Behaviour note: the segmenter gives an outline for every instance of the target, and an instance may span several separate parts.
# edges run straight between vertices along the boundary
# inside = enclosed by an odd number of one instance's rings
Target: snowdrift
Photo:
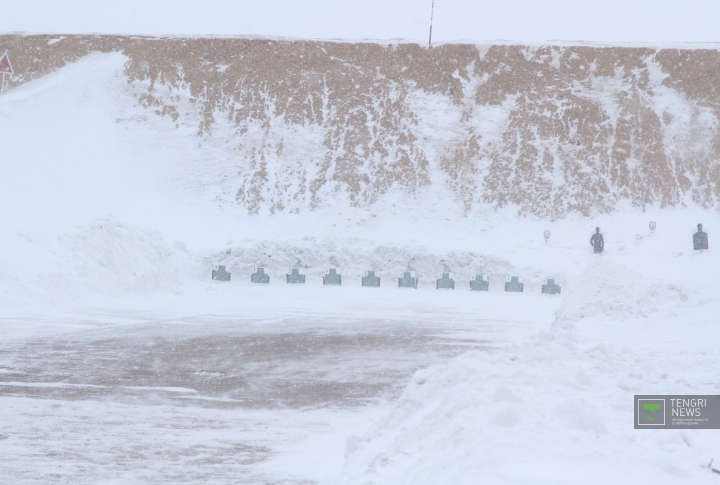
[[[374,269],[391,282],[401,271],[415,270],[426,282],[434,281],[438,271],[449,271],[453,268],[463,269],[457,276],[469,280],[470,276],[476,274],[487,274],[498,284],[509,274],[517,271],[517,267],[503,258],[486,255],[471,251],[450,251],[446,253],[435,253],[420,244],[408,245],[378,244],[372,241],[355,238],[328,238],[321,240],[310,237],[295,241],[279,241],[269,240],[257,242],[251,245],[218,252],[206,259],[206,265],[216,260],[228,265],[235,273],[249,275],[254,267],[261,266],[275,272],[281,272],[286,269],[296,267],[304,268],[307,275],[322,275],[327,268],[333,267],[342,268],[344,275],[359,279],[366,270]]]
[[[182,287],[177,268],[182,258],[173,257],[173,250],[166,245],[159,234],[133,227],[111,220],[101,220],[55,238],[32,238],[22,234],[12,236],[12,244],[5,247],[0,264],[2,271],[0,298],[5,306],[21,305],[38,310],[47,306],[74,307],[90,304],[100,306],[110,301],[129,296],[156,296],[160,294],[179,294]]]
[[[650,434],[631,428],[633,394],[718,394],[720,353],[717,347],[718,330],[715,316],[720,309],[719,284],[714,269],[720,261],[718,253],[681,251],[676,248],[689,247],[690,239],[671,234],[633,235],[631,218],[613,217],[626,237],[613,236],[605,255],[575,254],[575,269],[569,268],[568,284],[558,304],[554,321],[525,342],[485,352],[469,352],[449,362],[418,371],[391,412],[362,435],[348,437],[344,472],[322,484],[459,483],[527,484],[622,483],[714,483],[716,475],[707,467],[720,452],[715,434],[688,430]],[[678,212],[675,217],[688,217],[686,212]]]
[[[554,484],[656,483],[714,483],[717,478],[705,467],[717,451],[717,442],[710,436],[688,431],[663,432],[662,437],[636,431],[627,420],[628,412],[632,420],[633,395],[650,388],[660,394],[669,394],[685,384],[670,365],[660,366],[648,355],[606,345],[589,346],[572,342],[567,335],[544,334],[523,346],[494,354],[470,352],[448,363],[417,372],[392,413],[371,428],[366,435],[349,437],[346,447],[347,462],[341,478],[326,480],[322,484],[435,484],[442,483],[471,484],[484,483],[501,484],[550,483]],[[692,383],[694,392],[717,392],[718,388],[700,384],[704,375],[695,375]]]
[[[687,297],[681,288],[674,284],[653,280],[633,271],[622,264],[597,258],[590,263],[582,274],[573,279],[574,285],[567,291],[557,312],[557,321],[574,321],[585,318],[600,316],[607,318],[620,319],[636,317],[645,317],[658,311],[667,302],[675,302]]]

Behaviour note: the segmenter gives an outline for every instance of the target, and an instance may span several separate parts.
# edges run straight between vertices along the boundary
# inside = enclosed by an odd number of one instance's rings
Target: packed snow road
[[[426,322],[419,326],[393,322],[367,323],[349,320],[334,322],[335,332],[306,323],[279,321],[257,329],[240,320],[215,321],[198,318],[194,324],[187,321],[105,328],[42,339],[32,339],[3,347],[4,361],[0,391],[2,395],[69,400],[89,399],[130,403],[146,403],[166,399],[177,405],[188,404],[226,409],[247,408],[279,408],[306,409],[321,406],[360,406],[396,396],[414,370],[431,362],[444,361],[471,346],[482,348],[490,343],[474,335],[464,338],[456,333],[467,329],[433,327]]]
[[[0,432],[0,452],[5,457],[1,482],[107,483],[112,482],[313,483],[340,470],[348,437],[363,433],[369,424],[387,412],[417,370],[473,349],[482,351],[505,341],[505,333],[529,323],[483,320],[470,314],[440,319],[433,313],[382,320],[323,314],[271,315],[260,318],[225,315],[175,316],[110,312],[103,314],[58,317],[62,324],[42,317],[22,322],[4,318],[6,328],[25,328],[0,344],[0,415],[5,424]],[[404,295],[412,300],[423,297],[415,292]],[[310,296],[322,290],[308,288]],[[453,298],[449,292],[438,298]]]

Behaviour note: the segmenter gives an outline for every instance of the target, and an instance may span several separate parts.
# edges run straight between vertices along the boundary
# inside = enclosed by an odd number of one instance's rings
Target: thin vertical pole
[[[431,46],[432,40],[432,27],[434,8],[434,0],[432,0],[431,11],[430,25],[429,40],[429,44],[427,45]]]
[[[2,84],[0,90],[0,95],[4,94],[5,78],[5,73],[3,73],[2,82]]]

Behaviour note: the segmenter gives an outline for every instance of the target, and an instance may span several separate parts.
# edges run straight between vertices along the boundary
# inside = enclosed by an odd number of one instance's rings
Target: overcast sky
[[[0,32],[61,33],[98,33],[220,35],[261,35],[324,39],[405,39],[427,44],[432,0],[3,0],[0,9]],[[624,43],[720,42],[720,0],[435,0],[433,42],[504,40],[539,43],[552,40]]]

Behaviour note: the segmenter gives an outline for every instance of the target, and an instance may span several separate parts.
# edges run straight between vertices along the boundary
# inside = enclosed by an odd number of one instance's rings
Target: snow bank
[[[469,352],[445,364],[417,371],[391,413],[371,426],[364,435],[347,438],[346,464],[342,473],[322,484],[496,484],[715,483],[718,479],[706,466],[720,455],[716,432],[663,430],[656,433],[633,430],[633,394],[717,394],[720,390],[720,351],[717,347],[718,280],[712,270],[717,264],[717,254],[680,251],[689,239],[668,233],[661,238],[632,238],[633,246],[621,242],[628,237],[617,233],[603,256],[583,255],[564,248],[571,270],[553,321],[534,318],[538,326],[550,329],[516,346],[506,346],[487,353]],[[623,233],[632,234],[632,219],[615,216],[615,223]],[[516,248],[512,259],[518,261],[519,252]],[[532,315],[532,303],[524,311]]]
[[[630,317],[644,317],[657,311],[667,301],[679,301],[685,294],[682,289],[675,285],[648,278],[632,270],[625,265],[602,257],[596,257],[587,267],[584,272],[573,280],[573,284],[568,290],[557,312],[557,322],[570,321],[597,316],[618,319],[624,319]]]
[[[31,237],[20,233],[16,234],[14,244],[4,251],[0,260],[2,275],[0,279],[0,296],[4,304],[18,304],[38,307],[47,304],[68,304],[93,301],[101,302],[114,297],[131,295],[140,296],[151,296],[160,293],[178,293],[182,288],[177,269],[177,260],[173,260],[173,251],[163,240],[159,234],[107,219],[98,221],[56,237]]]
[[[67,263],[70,274],[75,275],[84,288],[103,295],[124,292],[134,294],[146,294],[163,291],[177,292],[180,286],[177,276],[177,269],[172,259],[173,251],[164,242],[159,234],[108,220],[103,220],[94,223],[64,237],[61,241],[67,247],[70,258]]]
[[[305,237],[297,240],[265,240],[212,253],[204,258],[204,267],[216,261],[228,265],[235,273],[250,274],[254,266],[264,266],[271,271],[284,273],[287,268],[296,267],[305,268],[308,275],[322,275],[328,267],[340,267],[347,277],[361,277],[366,270],[375,269],[384,275],[393,277],[403,271],[412,270],[428,280],[433,280],[439,271],[457,271],[457,277],[469,278],[473,274],[486,274],[501,282],[507,275],[518,269],[507,259],[472,251],[455,251],[439,252],[418,244],[379,244],[371,240],[356,238],[322,238]]]
[[[567,336],[544,334],[522,347],[493,354],[469,352],[448,363],[417,372],[392,413],[361,437],[349,437],[346,448],[347,462],[341,477],[322,483],[327,484],[447,484],[507,483],[520,484],[695,483],[717,483],[717,478],[704,467],[720,450],[716,441],[693,432],[671,431],[648,433],[633,430],[633,395],[649,388],[658,393],[676,393],[679,383],[667,374],[671,365],[659,365],[648,356],[602,344],[589,346],[572,342]]]

